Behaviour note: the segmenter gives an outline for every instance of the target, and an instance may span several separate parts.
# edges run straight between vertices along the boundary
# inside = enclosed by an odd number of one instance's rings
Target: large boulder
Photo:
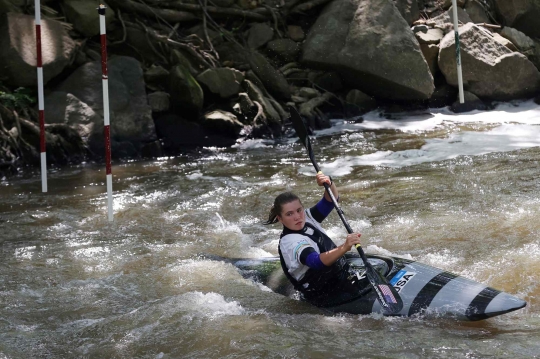
[[[420,12],[417,0],[393,0],[397,8],[403,17],[407,22],[410,25],[420,17]]]
[[[252,70],[261,81],[265,88],[273,95],[281,99],[290,99],[291,93],[287,80],[283,74],[273,67],[267,59],[261,54],[255,51],[248,53],[247,57]]]
[[[244,74],[237,70],[229,68],[211,68],[213,69],[208,69],[202,73],[197,77],[198,82],[206,87],[211,93],[219,95],[222,98],[228,98],[237,94],[241,91],[241,84],[244,79]]]
[[[67,19],[74,27],[78,32],[87,37],[91,37],[100,34],[100,22],[99,15],[96,9],[96,3],[85,0],[64,0],[64,12]],[[114,19],[114,13],[111,9],[107,9],[105,13],[106,27],[108,28]],[[106,5],[102,0],[100,3]]]
[[[494,100],[507,100],[532,96],[540,87],[540,73],[530,61],[522,54],[512,51],[495,40],[483,30],[474,24],[470,23],[459,29],[464,88],[479,97]],[[458,86],[455,53],[455,38],[453,33],[448,33],[441,42],[438,64],[448,83],[454,86]]]
[[[392,2],[385,0],[345,0],[331,2],[322,12],[308,34],[303,50],[302,62],[309,66],[338,71],[351,86],[368,94],[384,98],[400,100],[424,100],[430,97],[434,89],[433,78],[422,54],[418,43],[408,25]]]
[[[130,143],[137,151],[143,144],[156,140],[156,135],[152,117],[146,94],[141,65],[135,58],[118,56],[111,58],[108,62],[108,82],[110,103],[109,105],[112,145],[123,143]],[[103,116],[103,108],[102,75],[101,62],[96,61],[85,64],[79,68],[56,89],[73,95],[101,116]],[[101,146],[100,142],[96,144],[97,148]]]
[[[540,21],[538,20],[540,17],[540,0],[495,0],[497,11],[504,21],[504,25],[513,27],[523,32],[531,37],[540,37]]]
[[[37,65],[34,16],[14,13],[0,14],[0,80],[15,87],[28,87],[37,86],[36,64]],[[76,50],[76,44],[68,35],[60,22],[43,19],[41,27],[43,75],[45,85],[51,79],[60,73],[69,63]]]
[[[186,68],[181,65],[178,65],[171,69],[171,74],[169,82],[172,109],[186,119],[195,120],[197,119],[203,106],[204,100],[204,95],[202,89],[196,80]]]

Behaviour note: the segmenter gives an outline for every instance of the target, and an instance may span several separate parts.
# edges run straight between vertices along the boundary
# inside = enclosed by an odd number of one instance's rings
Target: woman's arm
[[[318,172],[316,176],[317,184],[320,186],[324,186],[324,182],[330,185],[330,188],[333,194],[336,199],[339,197],[339,193],[336,186],[332,181],[329,176],[324,175],[322,172]],[[332,201],[330,197],[326,191],[325,192],[324,197],[327,201],[332,202]]]
[[[330,266],[338,260],[342,256],[351,249],[354,244],[360,244],[360,239],[361,233],[352,233],[347,235],[346,242],[336,248],[326,252],[320,254],[320,259],[322,263],[326,266]]]

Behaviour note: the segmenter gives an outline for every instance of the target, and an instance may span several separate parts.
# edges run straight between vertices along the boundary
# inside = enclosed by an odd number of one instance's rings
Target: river
[[[375,112],[367,114],[361,124],[336,120],[332,128],[317,132],[312,142],[320,166],[338,185],[345,214],[354,230],[361,232],[365,252],[394,255],[421,261],[505,291],[529,302],[525,309],[479,322],[463,322],[450,318],[425,317],[393,318],[377,315],[329,315],[308,304],[272,292],[260,284],[243,277],[232,264],[204,259],[200,253],[232,258],[256,258],[276,255],[280,226],[262,226],[275,195],[292,188],[308,206],[323,196],[304,148],[292,138],[275,141],[249,141],[228,149],[208,148],[185,155],[148,161],[130,161],[113,163],[114,223],[107,222],[105,175],[103,167],[91,163],[49,171],[49,193],[42,193],[39,172],[0,180],[0,359],[25,358],[526,358],[540,357],[540,287],[537,274],[540,270],[540,107],[532,102],[499,105],[495,111],[455,115],[444,109],[396,115],[389,121]],[[341,244],[347,232],[334,212],[325,225],[329,235]]]

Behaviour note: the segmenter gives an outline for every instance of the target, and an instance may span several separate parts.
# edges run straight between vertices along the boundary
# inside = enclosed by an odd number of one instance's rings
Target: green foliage
[[[6,107],[13,109],[19,109],[33,105],[36,101],[36,98],[33,96],[32,91],[26,88],[21,87],[11,92],[0,91],[0,103]]]

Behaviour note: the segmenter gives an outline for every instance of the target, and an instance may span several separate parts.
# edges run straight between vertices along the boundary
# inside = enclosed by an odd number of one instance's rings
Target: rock
[[[281,72],[277,71],[268,61],[264,56],[257,52],[253,52],[248,55],[249,62],[253,71],[259,78],[270,93],[280,99],[287,99],[291,96],[289,85],[286,79]]]
[[[431,73],[434,78],[438,70],[438,62],[439,46],[435,44],[420,44],[421,49],[425,59],[428,64]]]
[[[333,92],[337,92],[343,88],[343,82],[340,75],[336,72],[326,72],[321,74],[319,73],[311,72],[308,74],[308,78],[312,83],[326,91]]]
[[[313,88],[303,87],[301,88],[300,88],[298,92],[298,96],[308,99],[311,99],[320,96],[320,92]]]
[[[36,77],[36,45],[34,16],[12,13],[0,15],[0,72],[0,80],[14,87],[35,87],[37,82]],[[43,75],[45,84],[62,72],[76,52],[76,44],[67,34],[62,25],[57,21],[42,19],[42,43]]]
[[[109,58],[108,69],[110,109],[110,117],[112,144],[124,142],[130,142],[137,151],[143,143],[151,142],[156,139],[154,124],[147,98],[141,65],[136,59],[129,57],[118,56]],[[94,61],[86,64],[74,71],[56,90],[73,95],[99,115],[103,117],[103,106],[102,83],[95,80],[102,77],[101,61]],[[96,142],[95,146],[103,148],[100,144]],[[98,141],[102,141],[103,136],[99,136]]]
[[[247,124],[251,124],[256,116],[258,111],[258,107],[249,97],[248,93],[242,92],[244,93],[239,93],[239,112],[242,116],[243,123]]]
[[[449,9],[453,4],[452,0],[444,0],[443,7],[445,9]],[[462,8],[464,7],[467,0],[457,0],[457,6]]]
[[[492,35],[494,40],[510,49],[512,51],[519,51],[517,47],[509,40],[508,39],[503,37],[497,33],[493,33]]]
[[[181,65],[177,65],[171,69],[171,75],[169,81],[169,86],[172,106],[172,110],[182,115],[183,118],[194,120],[198,118],[203,106],[204,96],[202,89],[190,72]]]
[[[141,156],[144,158],[154,158],[163,156],[163,149],[160,140],[157,140],[144,144],[141,149]]]
[[[286,62],[291,62],[296,61],[300,53],[300,48],[297,42],[290,39],[276,39],[268,42],[267,47],[269,54],[276,55],[279,61]]]
[[[312,27],[304,44],[302,62],[310,67],[338,71],[351,87],[357,88],[368,94],[383,98],[399,100],[424,100],[430,97],[434,89],[433,79],[423,56],[419,45],[408,25],[392,2],[385,0],[345,0],[332,3],[326,6]]]
[[[197,80],[200,84],[205,86],[210,92],[218,95],[222,98],[228,98],[237,94],[241,91],[241,84],[244,79],[243,73],[237,70],[228,68],[214,68],[212,69],[208,69],[202,73],[197,77]]]
[[[540,73],[535,67],[524,55],[512,51],[497,42],[477,26],[471,23],[459,28],[464,88],[479,97],[494,100],[507,100],[528,97],[534,95],[540,88]],[[454,34],[450,33],[445,36],[441,42],[438,64],[448,83],[452,85],[457,86]]]
[[[168,79],[170,75],[169,71],[160,66],[153,66],[144,73],[144,78],[146,85],[150,88],[158,90],[162,90],[167,88],[166,84],[168,83]]]
[[[359,116],[377,107],[377,101],[372,98],[359,90],[355,89],[349,91],[345,99],[344,112],[347,117],[354,117]]]
[[[274,35],[274,31],[271,27],[264,23],[255,23],[249,30],[247,34],[248,36],[247,43],[249,48],[256,49],[263,46],[267,43],[272,39]]]
[[[168,93],[160,91],[158,91],[148,95],[148,101],[152,112],[164,112],[169,110],[170,106],[170,97]]]
[[[432,29],[430,29],[425,33],[419,32],[415,33],[415,35],[420,44],[439,44],[443,37],[444,37],[444,33],[443,30],[436,28]]]
[[[303,41],[305,38],[305,34],[303,30],[300,26],[290,25],[286,28],[288,29],[288,34],[290,39],[294,41],[299,42]]]
[[[46,110],[46,123],[50,124],[55,123],[68,125],[76,131],[84,143],[94,152],[103,150],[103,147],[99,148],[95,147],[103,143],[103,139],[98,137],[103,137],[103,118],[98,114],[89,106],[74,95],[63,91],[54,91],[45,96]]]
[[[63,0],[64,8],[64,13],[67,19],[73,26],[75,30],[76,30],[86,37],[92,37],[100,34],[100,22],[99,15],[96,9],[96,3],[85,0]],[[106,26],[108,29],[115,17],[113,10],[109,8],[105,2],[102,1],[99,3],[107,6],[105,14]]]
[[[410,25],[420,17],[420,12],[417,0],[393,0],[396,6],[402,16],[406,21]]]
[[[454,31],[454,27],[453,20],[454,19],[453,12],[453,6],[449,10],[437,16],[430,20],[430,23],[433,23],[435,27],[442,29],[445,34],[451,31]],[[465,24],[472,22],[472,20],[466,12],[462,8],[458,7],[457,11],[458,15],[458,23]]]
[[[411,28],[411,29],[415,34],[419,32],[423,33],[427,33],[429,29],[430,28],[426,25],[422,24],[420,25],[416,25]]]
[[[10,13],[20,13],[22,12],[19,6],[15,5],[14,3],[9,0],[0,0],[0,16],[1,14]]]
[[[465,6],[465,10],[471,19],[475,23],[491,23],[490,19],[486,10],[482,4],[479,0],[468,0]]]
[[[439,108],[447,106],[452,104],[455,100],[458,95],[458,89],[445,83],[436,88],[432,96],[427,103],[430,108]]]
[[[180,116],[172,114],[166,114],[156,118],[155,122],[156,126],[156,131],[163,144],[163,149],[165,153],[177,154],[181,149],[188,148],[206,146],[217,146],[221,147],[233,145],[237,140],[231,137],[221,136],[209,133],[198,123],[184,120]]]
[[[204,117],[203,127],[210,131],[227,137],[237,138],[244,125],[239,121],[235,115],[229,112],[224,111],[220,110],[216,110],[205,114]]]
[[[527,51],[533,49],[535,46],[535,42],[529,37],[522,32],[513,28],[507,26],[502,29],[500,33],[501,36],[507,39],[513,43],[520,51]]]
[[[453,112],[458,113],[469,112],[474,110],[485,111],[487,107],[478,97],[468,91],[464,91],[464,103],[460,103],[459,99],[459,95],[455,102],[452,104],[451,109]]]
[[[537,20],[540,18],[540,0],[514,0],[510,1],[506,0],[494,0],[497,8],[497,12],[503,20],[504,25],[512,27],[520,31],[533,38],[540,38],[540,21]]]

